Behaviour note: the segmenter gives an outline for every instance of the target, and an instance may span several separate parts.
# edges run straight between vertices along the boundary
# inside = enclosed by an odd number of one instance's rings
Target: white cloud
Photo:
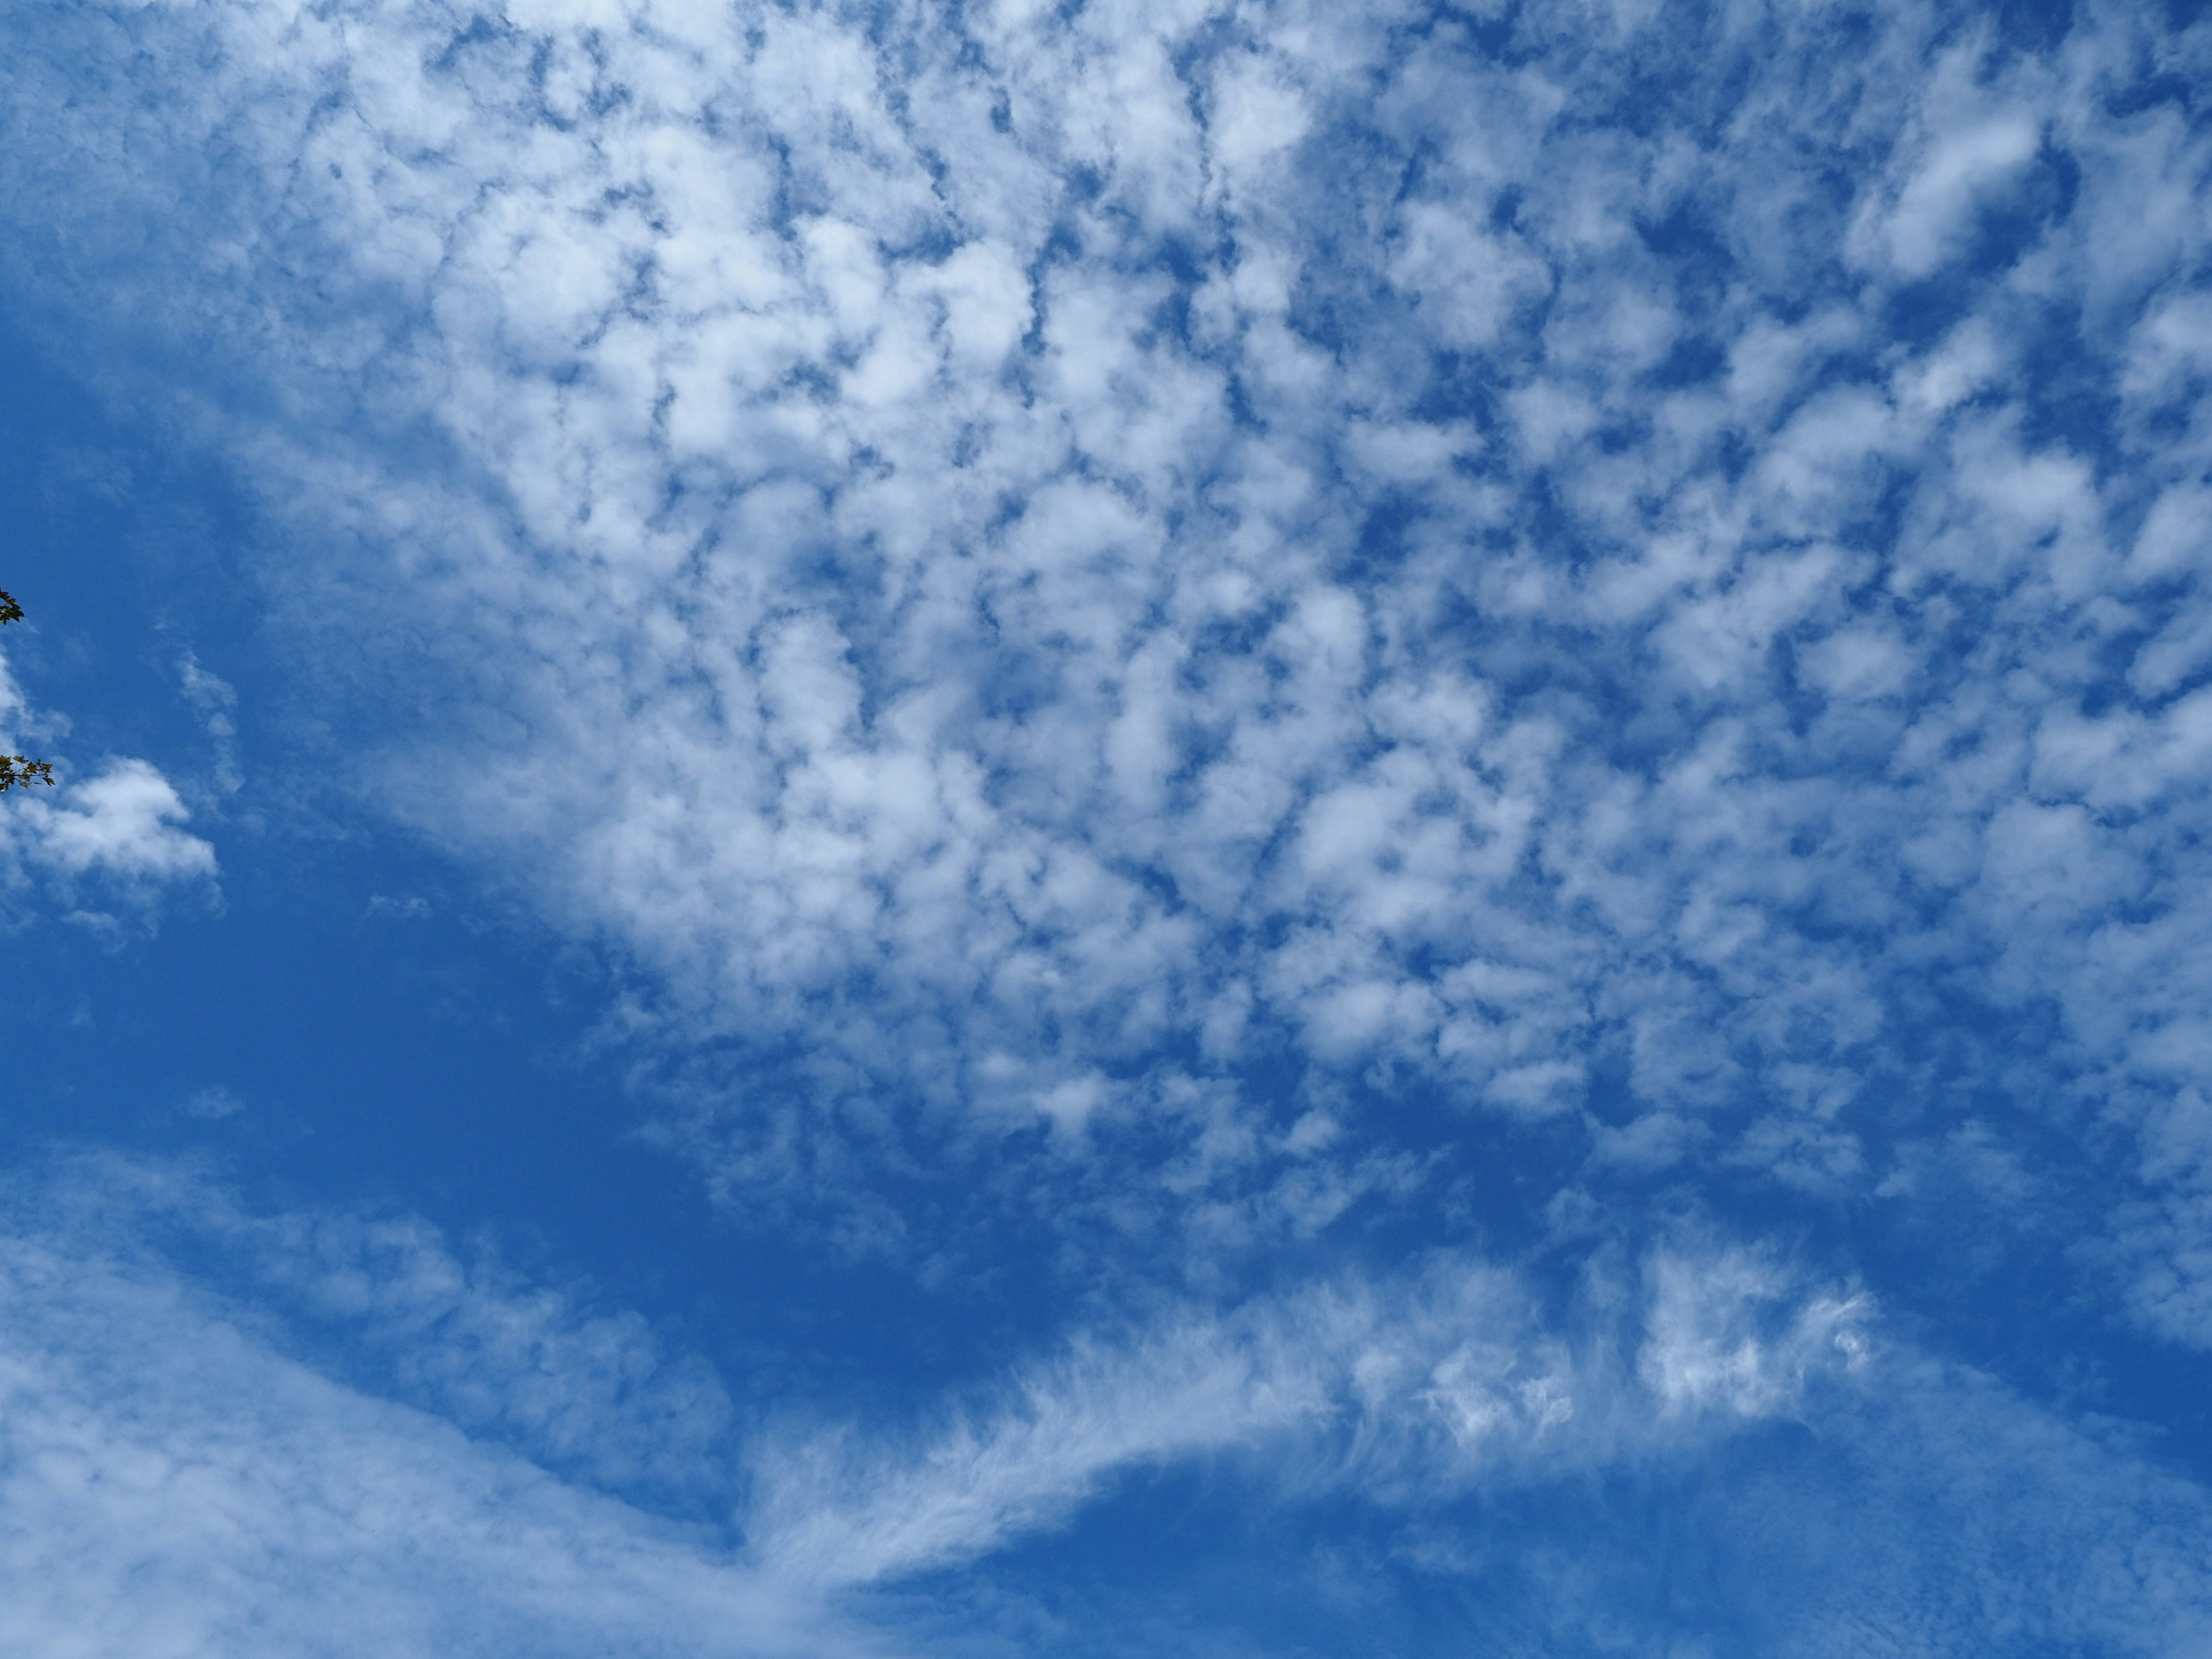
[[[1086,1531],[1082,1512],[1144,1473],[1178,1464],[1204,1468],[1203,1500],[1176,1490],[1178,1512],[1234,1494],[1238,1516],[1264,1515],[1265,1559],[1278,1612],[1355,1563],[1364,1619],[1388,1620],[1391,1567],[1409,1562],[1496,1628],[1550,1631],[1553,1648],[1607,1632],[1613,1646],[1663,1651],[1747,1632],[1773,1651],[1809,1655],[1948,1650],[1987,1638],[2060,1641],[2114,1652],[2191,1652],[2212,1593],[2195,1539],[2205,1522],[2207,1496],[2121,1439],[2081,1429],[1980,1375],[1929,1360],[1893,1334],[1876,1339],[1864,1299],[1783,1271],[1773,1260],[1711,1245],[1657,1252],[1646,1261],[1640,1297],[1597,1275],[1563,1318],[1538,1316],[1516,1277],[1454,1261],[1396,1282],[1344,1282],[1212,1320],[1166,1320],[1129,1341],[1077,1346],[1012,1382],[1006,1399],[910,1440],[848,1428],[769,1459],[757,1548],[779,1574],[855,1587],[933,1573],[957,1595],[963,1562],[1060,1528],[1093,1583],[1108,1577],[1128,1512],[1115,1510]],[[1326,1516],[1326,1544],[1302,1553],[1293,1515],[1309,1504]],[[1156,1564],[1142,1584],[1115,1587],[1133,1602],[1167,1594]],[[1188,1640],[1204,1607],[1176,1600],[1173,1628]],[[1208,1539],[1207,1562],[1236,1553],[1233,1540]],[[1652,1558],[1681,1553],[1696,1564],[1684,1574]],[[1653,1545],[1654,1509],[1665,1513],[1663,1550]]]
[[[179,827],[191,816],[174,787],[159,769],[142,759],[115,757],[82,781],[70,775],[65,760],[57,765],[60,786],[52,790],[35,786],[9,792],[0,812],[0,886],[15,889],[37,888],[65,902],[112,903],[143,913],[158,901],[166,888],[202,888],[218,874],[213,846]],[[56,724],[33,715],[0,658],[0,747],[21,748],[20,730],[48,734]],[[78,913],[112,926],[114,918],[88,909]]]
[[[1700,1261],[1661,1256],[1650,1267],[1654,1285],[1649,1336],[1638,1357],[1638,1376],[1667,1407],[1679,1410],[1719,1407],[1744,1417],[1766,1416],[1785,1407],[1802,1393],[1808,1372],[1853,1368],[1864,1363],[1869,1340],[1863,1329],[1872,1310],[1863,1295],[1828,1293],[1805,1299],[1772,1264],[1738,1254]],[[1762,1311],[1773,1329],[1759,1329]],[[1784,1304],[1784,1317],[1772,1317],[1778,1304]]]
[[[214,876],[216,864],[211,846],[174,826],[190,816],[173,787],[156,769],[142,760],[112,761],[100,773],[71,788],[52,805],[39,799],[25,803],[32,857],[75,876],[100,872],[127,880],[162,881]]]
[[[1881,232],[1891,263],[1902,276],[1924,277],[1948,258],[1956,257],[1971,227],[1972,214],[2035,155],[2040,137],[2036,121],[2016,112],[1999,112],[1971,125],[1959,120],[1955,103],[1961,77],[1941,75],[1929,94],[1948,127],[1932,136],[1888,211]]]
[[[284,1321],[294,1352],[311,1352],[349,1379],[449,1420],[478,1438],[516,1448],[547,1468],[686,1515],[727,1516],[737,1482],[732,1406],[718,1376],[697,1357],[670,1352],[638,1315],[605,1307],[586,1285],[531,1282],[507,1264],[489,1238],[459,1248],[420,1216],[325,1207],[258,1212],[203,1169],[84,1152],[33,1177],[16,1176],[9,1194],[16,1216],[77,1250],[90,1238],[125,1261],[155,1261],[165,1250],[197,1261],[255,1308]],[[222,1118],[241,1109],[228,1089],[201,1089],[185,1106],[192,1116]]]
[[[1187,1042],[1206,1083],[1275,1047],[1327,1076],[1235,1144],[1264,1149],[1340,1079],[1415,1078],[1472,1108],[1571,1113],[1608,1066],[1657,1128],[1607,1142],[1614,1168],[1708,1158],[1829,1192],[1882,1180],[1888,1125],[1856,1110],[1852,1078],[1906,1075],[1929,974],[1999,1018],[2040,997],[2060,1011],[2070,1066],[2191,1087],[2206,886],[2187,816],[2203,787],[2191,684],[2209,598],[2188,572],[2186,514],[2204,470],[2202,139],[2141,66],[2178,46],[2130,9],[2092,9],[2049,51],[2017,50],[1903,5],[1851,32],[1820,11],[1692,29],[1565,13],[1518,21],[1511,65],[1448,21],[1424,33],[1384,8],[892,9],[865,31],[828,12],[519,11],[496,29],[434,9],[265,5],[90,14],[9,69],[27,288],[84,316],[179,317],[283,414],[211,407],[208,428],[297,516],[296,626],[406,679],[408,707],[352,710],[405,757],[365,790],[638,965],[656,1029],[802,1051],[799,1092],[865,1115],[891,1097],[1097,1127],[1178,1095],[1160,1057]],[[112,786],[113,848],[189,858],[145,780]],[[2062,356],[2104,415],[2080,431],[2027,366],[2031,343]],[[1898,283],[1948,282],[1925,338],[1891,312]],[[2045,149],[2098,184],[2041,196]],[[1984,229],[2015,239],[1988,270],[1963,268]]]
[[[1450,1256],[1394,1279],[1326,1284],[1212,1316],[1189,1311],[1119,1340],[1087,1340],[1010,1379],[1000,1398],[906,1445],[852,1428],[768,1443],[754,1549],[777,1573],[831,1584],[895,1579],[984,1553],[1039,1528],[1061,1526],[1130,1472],[1196,1460],[1227,1464],[1285,1502],[1344,1490],[1389,1506],[1435,1509],[1473,1491],[1519,1486],[1698,1443],[1730,1422],[1794,1413],[1819,1386],[1848,1382],[1870,1352],[1866,1299],[1841,1292],[1813,1293],[1775,1262],[1711,1254],[1655,1257],[1645,1305],[1610,1306],[1604,1289],[1589,1298],[1581,1332],[1548,1328],[1528,1285],[1510,1273]]]
[[[227,1086],[218,1084],[196,1090],[183,1101],[181,1109],[187,1116],[199,1121],[217,1121],[234,1116],[244,1109],[244,1103]]]
[[[526,1654],[865,1653],[874,1645],[734,1563],[712,1543],[551,1478],[507,1454],[472,1443],[441,1420],[349,1390],[283,1355],[242,1313],[151,1262],[121,1258],[95,1241],[11,1231],[0,1248],[5,1336],[0,1357],[0,1569],[12,1589],[0,1603],[0,1644],[16,1652],[85,1656]]]
[[[1791,1562],[1786,1607],[1755,1588],[1727,1608],[1730,1620],[1786,1614],[1802,1652],[1833,1652],[1837,1620],[1892,1619],[1945,1632],[1964,1603],[2057,1638],[2164,1652],[2203,1615],[2203,1492],[1977,1376],[1931,1362],[1879,1324],[1865,1297],[1753,1250],[1683,1234],[1632,1268],[1601,1249],[1563,1298],[1526,1274],[1447,1254],[1384,1277],[1340,1276],[1212,1314],[1191,1305],[1073,1342],[924,1417],[805,1431],[794,1401],[751,1443],[756,1489],[738,1553],[718,1528],[676,1525],[557,1479],[490,1443],[513,1437],[453,1390],[429,1391],[434,1413],[349,1386],[300,1354],[304,1317],[349,1322],[374,1353],[385,1331],[434,1368],[441,1351],[494,1395],[565,1390],[584,1407],[586,1443],[551,1449],[602,1471],[644,1441],[690,1457],[700,1449],[646,1394],[594,1400],[595,1376],[656,1357],[632,1315],[581,1315],[568,1293],[464,1269],[418,1219],[255,1212],[190,1167],[86,1156],[9,1183],[0,1233],[0,1561],[20,1591],[0,1607],[0,1639],[39,1653],[836,1653],[961,1650],[963,1614],[905,1598],[857,1597],[1073,1526],[1127,1474],[1195,1464],[1256,1514],[1359,1508],[1434,1571],[1485,1584],[1495,1500],[1518,1492],[1559,1496],[1578,1527],[1571,1558],[1602,1583],[1649,1546],[1639,1506],[1577,1505],[1615,1484],[1686,1494],[1680,1517],[1715,1564]],[[1819,1454],[1777,1476],[1737,1462],[1717,1489],[1698,1484],[1723,1443],[1782,1424]],[[1696,1633],[1695,1605],[1668,1621]]]
[[[10,1244],[4,1577],[39,1585],[0,1633],[47,1650],[447,1652],[489,1629],[527,1651],[836,1646],[806,1598],[951,1568],[1082,1516],[1132,1471],[1211,1462],[1276,1504],[1345,1492],[1446,1534],[1473,1495],[1594,1470],[1637,1470],[1784,1422],[1844,1474],[1728,1493],[1742,1527],[1839,1540],[1783,1650],[1940,1648],[2015,1635],[2175,1652],[2203,1626],[2203,1494],[1981,1380],[1870,1340],[1868,1304],[1748,1251],[1684,1247],[1622,1268],[1596,1243],[1564,1318],[1521,1276],[1468,1261],[1210,1306],[1251,1255],[1387,1204],[1465,1218],[1453,1176],[1506,1132],[1556,1136],[1561,1198],[1644,1214],[1654,1176],[1942,1209],[1961,1191],[2045,1225],[2036,1196],[2077,1193],[2106,1237],[2064,1242],[2144,1332],[2212,1347],[2207,1142],[2212,604],[2199,557],[2212,430],[2205,134],[2172,89],[2206,58],[2138,8],[2090,8],[2047,50],[1978,35],[1936,8],[1647,16],[1531,8],[1492,37],[1382,6],[879,7],[877,11],[517,3],[490,22],[436,5],[76,7],[3,68],[10,284],[123,363],[139,329],[222,368],[167,382],[292,532],[276,625],[337,665],[337,723],[392,744],[361,787],[620,962],[642,1049],[684,1062],[713,1038],[799,1057],[737,1098],[708,1060],[675,1138],[749,1200],[809,1169],[867,1214],[846,1231],[897,1253],[920,1229],[854,1172],[878,1153],[906,1171],[1042,1119],[1042,1151],[977,1207],[1044,1216],[1082,1277],[1179,1284],[1173,1312],[1077,1339],[925,1422],[765,1437],[745,1561],[514,1461],[694,1514],[741,1489],[722,1384],[579,1287],[539,1287],[413,1219],[141,1197],[253,1287],[234,1304],[72,1237]],[[131,761],[1,810],[11,873],[149,892],[214,875],[169,781]],[[186,690],[225,744],[228,690],[187,661]],[[1267,1099],[1239,1091],[1253,1061],[1300,1074]],[[263,1319],[357,1389],[283,1358]]]

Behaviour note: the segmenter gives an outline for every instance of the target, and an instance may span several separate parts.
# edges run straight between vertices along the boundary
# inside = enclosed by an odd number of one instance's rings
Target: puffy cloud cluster
[[[72,919],[108,933],[123,925],[118,915],[143,919],[167,892],[205,887],[218,873],[214,848],[180,827],[191,815],[172,782],[145,760],[118,757],[84,781],[70,778],[50,797],[42,787],[11,792],[0,817],[0,892],[13,897],[29,893],[62,904]],[[16,732],[51,728],[53,722],[38,722],[0,657],[0,748],[17,748]]]
[[[2209,469],[2203,32],[2102,7],[2044,40],[1945,8],[1505,10],[1488,18],[1402,6],[812,7],[269,4],[86,9],[53,24],[7,72],[27,289],[191,337],[221,370],[194,390],[298,532],[275,587],[377,664],[436,672],[391,786],[410,820],[512,871],[535,900],[642,963],[657,1018],[780,1056],[806,1110],[902,1096],[1079,1126],[1131,1103],[1219,1099],[1209,1082],[1285,1054],[1319,1079],[1410,1080],[1505,1114],[1583,1113],[1595,1177],[1703,1161],[1819,1194],[1875,1191],[1909,1140],[1990,1118],[2003,1138],[2172,1122],[2203,1070],[2208,599],[2198,576]],[[2144,1151],[2100,1166],[2155,1203],[2127,1236],[2142,1272],[2197,1285],[2177,1241],[2203,1220],[2192,1164]],[[2192,1291],[2142,1291],[2145,1317],[2199,1340]]]

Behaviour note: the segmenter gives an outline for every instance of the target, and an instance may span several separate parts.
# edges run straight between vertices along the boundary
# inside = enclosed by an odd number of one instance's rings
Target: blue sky
[[[2212,1652],[2212,27],[2177,6],[1129,4],[100,3],[14,7],[0,65],[0,579],[29,613],[1,637],[0,745],[50,758],[61,786],[0,799],[0,1650],[45,1655],[2178,1655]]]

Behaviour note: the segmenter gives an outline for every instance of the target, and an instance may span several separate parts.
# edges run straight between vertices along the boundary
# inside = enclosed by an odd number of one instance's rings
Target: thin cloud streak
[[[337,1385],[288,1356],[247,1307],[215,1297],[158,1261],[85,1238],[21,1231],[19,1220],[0,1243],[0,1290],[8,1329],[0,1368],[0,1569],[14,1589],[0,1610],[0,1638],[20,1652],[146,1655],[452,1654],[742,1653],[872,1654],[884,1650],[813,1604],[734,1565],[712,1541],[547,1475],[509,1453],[468,1441],[447,1422]]]

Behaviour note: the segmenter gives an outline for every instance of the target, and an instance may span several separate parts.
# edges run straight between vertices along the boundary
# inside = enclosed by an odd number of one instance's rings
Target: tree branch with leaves
[[[46,762],[31,760],[21,755],[0,755],[0,793],[15,787],[27,787],[33,782],[43,783],[50,787],[53,784],[51,766]],[[22,620],[24,613],[15,599],[3,590],[0,590],[0,625]]]

